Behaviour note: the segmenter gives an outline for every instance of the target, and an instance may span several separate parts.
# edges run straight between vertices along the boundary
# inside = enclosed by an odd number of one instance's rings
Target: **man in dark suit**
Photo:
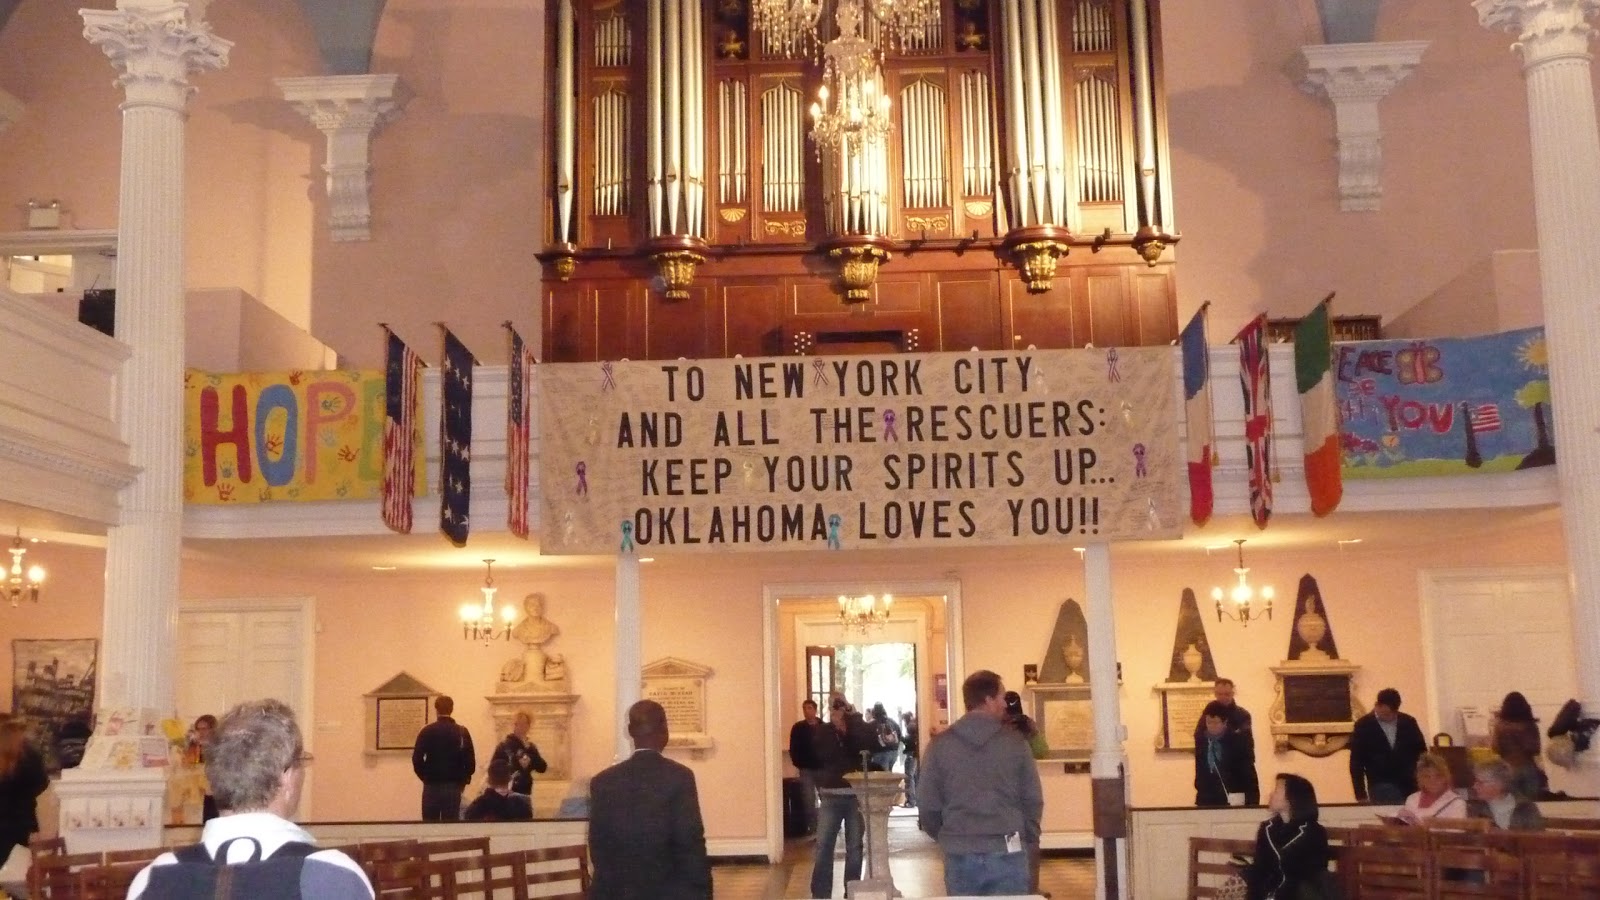
[[[1426,739],[1414,717],[1400,712],[1401,698],[1397,690],[1388,687],[1378,693],[1373,711],[1355,722],[1349,745],[1349,765],[1356,801],[1383,804],[1400,804],[1417,789],[1415,769],[1418,760],[1427,750]]]
[[[629,707],[627,728],[636,748],[630,758],[612,766],[595,776],[591,783],[589,846],[594,875],[590,896],[596,900],[708,900],[712,895],[712,882],[694,774],[688,767],[664,757],[661,752],[669,742],[665,710],[655,701],[642,700]]]

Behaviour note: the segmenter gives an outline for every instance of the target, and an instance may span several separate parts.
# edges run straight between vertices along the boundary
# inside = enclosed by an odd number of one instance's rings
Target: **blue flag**
[[[441,500],[440,531],[457,547],[464,546],[468,540],[471,484],[472,382],[476,358],[448,329],[444,329],[444,343],[441,379]]]

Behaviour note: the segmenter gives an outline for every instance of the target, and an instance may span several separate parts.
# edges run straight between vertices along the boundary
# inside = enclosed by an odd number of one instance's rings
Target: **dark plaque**
[[[1315,675],[1283,675],[1285,721],[1289,724],[1347,722],[1351,720],[1352,710],[1350,699],[1350,676],[1345,674],[1333,674]]]

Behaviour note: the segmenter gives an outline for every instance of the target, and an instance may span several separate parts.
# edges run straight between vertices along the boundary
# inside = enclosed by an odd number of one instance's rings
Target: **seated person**
[[[1318,823],[1319,809],[1313,784],[1299,775],[1280,773],[1268,801],[1272,816],[1259,824],[1253,861],[1240,872],[1246,884],[1248,900],[1318,900],[1330,896],[1328,865],[1330,855],[1326,830]]]
[[[472,801],[464,812],[465,821],[528,821],[532,819],[531,798],[525,795],[512,792],[510,786],[512,771],[510,763],[502,758],[495,758],[489,765],[487,771],[487,786],[479,797]]]
[[[1497,758],[1478,765],[1475,769],[1476,778],[1473,789],[1476,798],[1468,804],[1469,817],[1491,819],[1493,828],[1505,830],[1530,831],[1543,830],[1544,824],[1540,811],[1534,803],[1518,796],[1511,791],[1515,776],[1512,766],[1504,760]]]
[[[1432,753],[1426,753],[1416,762],[1415,773],[1419,790],[1408,796],[1403,807],[1394,818],[1396,824],[1419,825],[1434,819],[1458,819],[1467,817],[1467,800],[1451,789],[1449,766],[1442,756]]]

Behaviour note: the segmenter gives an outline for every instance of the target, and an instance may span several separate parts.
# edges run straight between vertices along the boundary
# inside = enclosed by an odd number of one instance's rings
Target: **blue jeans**
[[[816,898],[832,897],[834,853],[841,823],[845,829],[845,884],[861,878],[863,856],[864,822],[856,797],[852,791],[825,789],[820,792],[821,800],[811,885],[811,897]]]
[[[904,758],[906,807],[916,807],[918,803],[917,799],[918,757],[908,755]]]
[[[946,853],[944,857],[945,884],[947,894],[954,896],[990,896],[1023,895],[1030,893],[1027,854],[1021,851],[1014,853],[995,852],[973,853]]]

